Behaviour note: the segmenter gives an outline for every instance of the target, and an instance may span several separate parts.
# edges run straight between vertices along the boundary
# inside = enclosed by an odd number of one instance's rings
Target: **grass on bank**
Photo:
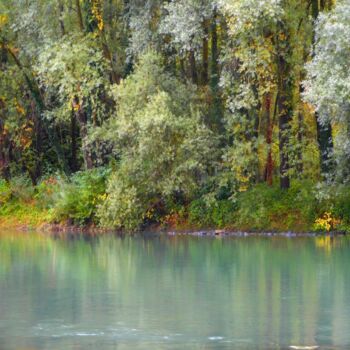
[[[245,192],[238,193],[231,199],[207,201],[204,197],[195,198],[189,203],[172,203],[157,210],[153,209],[152,215],[145,215],[144,225],[156,225],[176,229],[223,228],[235,230],[258,231],[291,231],[298,232],[339,230],[350,232],[350,187],[338,186],[328,187],[315,184],[309,181],[294,181],[289,191],[281,191],[277,185],[270,187],[265,184],[256,185]],[[110,172],[108,169],[103,168],[77,173],[70,178],[59,176],[46,177],[35,186],[25,177],[17,177],[8,182],[0,179],[0,226],[7,227],[23,226],[36,227],[48,223],[66,224],[83,226],[88,225],[99,225],[98,209],[107,197],[106,186]]]

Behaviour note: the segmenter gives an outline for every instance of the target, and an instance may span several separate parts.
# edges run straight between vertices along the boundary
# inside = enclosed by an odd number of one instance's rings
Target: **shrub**
[[[11,189],[9,184],[6,180],[2,179],[0,179],[0,205],[2,205],[9,201],[9,200],[11,196]]]
[[[34,195],[34,190],[35,190],[33,185],[32,182],[28,176],[23,175],[21,176],[14,177],[10,180],[9,187],[10,185],[11,196],[15,199],[20,200],[18,201],[28,202],[32,200]]]
[[[103,168],[92,169],[92,170],[77,172],[69,179],[59,179],[57,188],[58,192],[54,195],[53,218],[58,221],[68,220],[75,224],[84,224],[90,222],[96,222],[95,214],[98,205],[103,201],[106,188],[106,179],[109,173],[109,169]]]
[[[236,209],[236,205],[230,200],[226,200],[214,201],[208,203],[202,198],[193,201],[190,205],[188,211],[189,220],[190,224],[210,227],[223,228],[233,223],[234,218],[234,213]]]
[[[265,184],[260,184],[251,189],[246,192],[240,193],[237,198],[238,208],[235,218],[235,227],[244,228],[255,230],[263,230],[270,229],[279,231],[284,230],[303,231],[311,229],[317,216],[319,204],[314,193],[314,185],[310,182],[306,182],[294,181],[289,190],[281,190],[277,185],[270,187]]]
[[[35,189],[35,196],[34,194],[35,202],[37,207],[43,209],[49,209],[53,207],[55,202],[55,197],[58,192],[59,192],[60,179],[59,175],[55,177],[51,176],[41,180]]]
[[[329,231],[333,230],[338,227],[341,222],[340,221],[340,220],[333,217],[331,213],[327,212],[323,214],[323,216],[315,220],[314,228],[317,230],[329,232]]]
[[[333,192],[337,194],[334,196],[333,203],[332,214],[343,221],[345,223],[350,223],[350,187],[345,187],[343,186],[336,191]]]

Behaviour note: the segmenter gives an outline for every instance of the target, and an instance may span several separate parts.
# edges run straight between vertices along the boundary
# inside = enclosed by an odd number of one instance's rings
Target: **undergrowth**
[[[209,228],[254,231],[292,231],[297,232],[342,230],[350,233],[350,187],[318,185],[308,181],[294,181],[290,189],[285,191],[280,189],[277,184],[271,187],[264,184],[256,185],[244,192],[239,192],[229,198],[227,196],[219,199],[214,196],[209,201],[204,193],[186,202],[173,200],[170,205],[160,206],[159,213],[154,213],[155,220],[144,223],[143,228],[146,224],[150,224],[177,229],[190,229]],[[82,226],[91,224],[96,225],[100,224],[98,209],[102,207],[107,198],[106,189],[110,171],[107,167],[92,170],[79,172],[69,178],[61,175],[50,176],[42,179],[35,187],[26,176],[14,178],[10,181],[0,180],[0,226],[8,226],[25,225],[34,227],[47,223],[62,223]],[[131,229],[137,230],[139,226]]]

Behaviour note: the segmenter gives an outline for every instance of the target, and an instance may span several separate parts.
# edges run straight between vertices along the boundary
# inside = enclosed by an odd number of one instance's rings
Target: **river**
[[[238,349],[291,349],[295,348],[350,349],[350,239],[346,237],[320,237],[286,238],[278,237],[214,238],[144,236],[123,238],[109,234],[92,237],[88,235],[57,235],[37,233],[0,232],[0,350],[69,349],[119,349]]]

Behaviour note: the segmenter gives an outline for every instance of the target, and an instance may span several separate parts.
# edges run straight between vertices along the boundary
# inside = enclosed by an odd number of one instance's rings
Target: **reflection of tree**
[[[332,249],[341,247],[344,245],[344,241],[348,238],[346,237],[342,238],[344,239],[338,239],[335,237],[331,235],[324,235],[315,238],[315,246],[320,249],[322,249],[328,253],[330,253]]]
[[[4,234],[0,236],[0,288],[1,298],[11,305],[11,312],[0,302],[0,316],[13,321],[15,315],[34,323],[39,319],[56,318],[62,319],[69,323],[102,328],[115,327],[121,321],[127,326],[148,332],[181,333],[189,337],[207,337],[213,335],[221,335],[238,340],[246,339],[261,344],[271,344],[271,340],[284,346],[292,344],[314,344],[318,342],[336,343],[340,338],[344,345],[349,338],[343,327],[349,324],[349,304],[346,291],[350,288],[349,249],[349,238],[334,238],[329,244],[333,249],[324,255],[327,239],[323,238],[311,239],[256,238],[236,239],[201,239],[184,237],[132,238],[116,238],[112,236],[75,239],[55,239],[49,236],[32,234],[28,235]]]

